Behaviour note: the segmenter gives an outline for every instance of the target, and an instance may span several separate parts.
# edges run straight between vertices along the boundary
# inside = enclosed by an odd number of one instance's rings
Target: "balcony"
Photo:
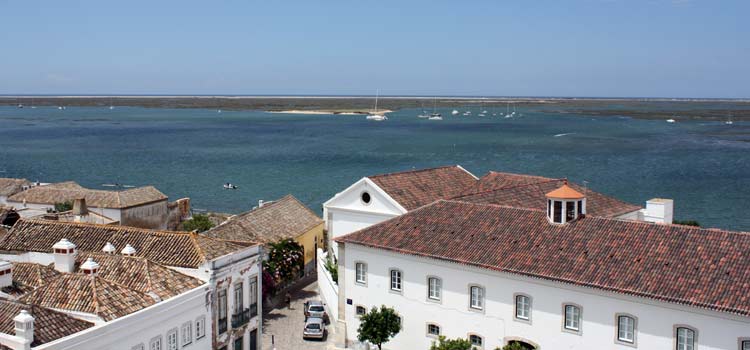
[[[250,312],[249,318],[252,318],[258,316],[258,307],[257,303],[253,303],[255,304],[251,304],[249,308]]]
[[[225,318],[219,318],[218,323],[218,334],[222,334],[226,332],[227,330],[227,319]]]
[[[251,317],[250,316],[250,308],[246,308],[232,315],[232,328],[238,328],[248,323]]]

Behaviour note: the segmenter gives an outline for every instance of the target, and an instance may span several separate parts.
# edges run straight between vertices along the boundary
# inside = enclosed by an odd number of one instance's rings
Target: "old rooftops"
[[[60,312],[43,307],[4,300],[0,300],[0,332],[7,334],[14,334],[14,318],[23,310],[28,311],[34,318],[34,340],[31,345],[36,346],[44,344],[58,339],[84,330],[95,325],[92,323],[77,319]]]
[[[16,193],[8,198],[9,201],[45,204],[52,204],[84,198],[89,206],[100,208],[106,208],[121,209],[164,200],[169,198],[153,186],[148,186],[129,189],[121,191],[114,191],[87,189],[74,182],[71,181],[41,186],[36,186],[24,191]]]
[[[19,192],[23,191],[24,188],[32,183],[25,179],[7,178],[0,178],[0,196],[10,196]]]
[[[440,199],[447,199],[460,194],[468,187],[476,183],[477,178],[460,166],[456,165],[377,175],[367,177],[372,181],[392,198],[407,210],[412,210]]]
[[[549,223],[543,210],[515,208],[503,206],[450,201],[439,201],[390,220],[336,239],[338,243],[357,244],[407,254],[433,258],[509,273],[660,300],[746,316],[750,316],[750,299],[746,297],[750,279],[750,233],[745,233],[620,220],[589,216],[564,225],[554,225]]]

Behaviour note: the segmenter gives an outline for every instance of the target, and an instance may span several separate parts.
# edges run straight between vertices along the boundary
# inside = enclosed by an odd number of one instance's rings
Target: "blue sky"
[[[750,98],[750,1],[699,0],[461,1],[332,1],[68,1],[0,0],[0,94],[373,94],[376,89],[387,95],[434,95],[723,97]]]

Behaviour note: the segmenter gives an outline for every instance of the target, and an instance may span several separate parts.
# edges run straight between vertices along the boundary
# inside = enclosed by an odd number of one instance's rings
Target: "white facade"
[[[324,218],[328,235],[330,250],[334,255],[338,254],[337,245],[333,239],[387,220],[406,213],[406,209],[397,202],[371,180],[366,177],[358,181],[323,204],[324,210]],[[369,202],[363,199],[364,194],[369,195]]]
[[[160,201],[127,208],[103,208],[92,206],[87,207],[88,211],[104,216],[120,223],[120,225],[162,230],[167,228],[167,219],[169,214],[167,198]],[[13,207],[19,214],[23,218],[28,218],[44,214],[50,210],[54,210],[54,204],[34,203],[26,203],[11,201],[6,205]]]
[[[383,346],[388,349],[427,349],[437,337],[427,334],[428,324],[439,325],[441,334],[451,338],[468,338],[471,334],[483,337],[483,349],[491,350],[512,340],[520,340],[541,349],[676,349],[675,336],[677,327],[688,327],[695,331],[695,350],[739,350],[740,342],[750,337],[750,318],[631,296],[456,264],[440,260],[424,258],[374,249],[350,243],[339,247],[339,303],[340,321],[345,322],[347,341],[356,342],[359,323],[355,307],[361,306],[367,309],[382,305],[393,307],[403,316],[403,329],[394,339]],[[617,315],[626,315],[635,319],[635,343],[618,342],[616,319]],[[564,329],[564,308],[566,304],[578,306],[581,317],[578,332]],[[529,321],[515,318],[515,297],[518,293],[530,297]],[[484,292],[483,309],[477,310],[470,307],[469,286],[480,286]],[[427,277],[439,277],[442,286],[440,300],[428,300]],[[398,269],[402,274],[401,292],[391,290],[390,269]],[[355,282],[355,266],[357,262],[366,264],[366,282],[360,283]]]

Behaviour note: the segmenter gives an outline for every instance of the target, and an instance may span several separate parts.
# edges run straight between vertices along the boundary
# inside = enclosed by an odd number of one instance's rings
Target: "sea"
[[[480,176],[492,170],[570,179],[592,189],[641,206],[652,197],[672,198],[675,202],[675,220],[696,220],[706,227],[750,231],[750,122],[688,121],[643,120],[622,116],[596,116],[561,113],[560,107],[519,107],[515,118],[503,118],[504,110],[489,110],[486,117],[479,117],[475,107],[471,116],[450,116],[451,108],[439,109],[445,120],[437,121],[416,118],[422,111],[408,108],[388,114],[388,121],[375,122],[358,115],[303,115],[249,111],[194,109],[71,107],[61,110],[54,107],[20,108],[4,106],[0,108],[0,177],[18,177],[41,182],[75,181],[89,188],[108,189],[103,184],[154,185],[172,199],[190,197],[195,211],[238,213],[252,209],[261,200],[270,201],[291,193],[322,216],[322,203],[362,177],[383,173],[457,164]],[[229,182],[239,187],[235,190],[225,190],[222,185]]]

